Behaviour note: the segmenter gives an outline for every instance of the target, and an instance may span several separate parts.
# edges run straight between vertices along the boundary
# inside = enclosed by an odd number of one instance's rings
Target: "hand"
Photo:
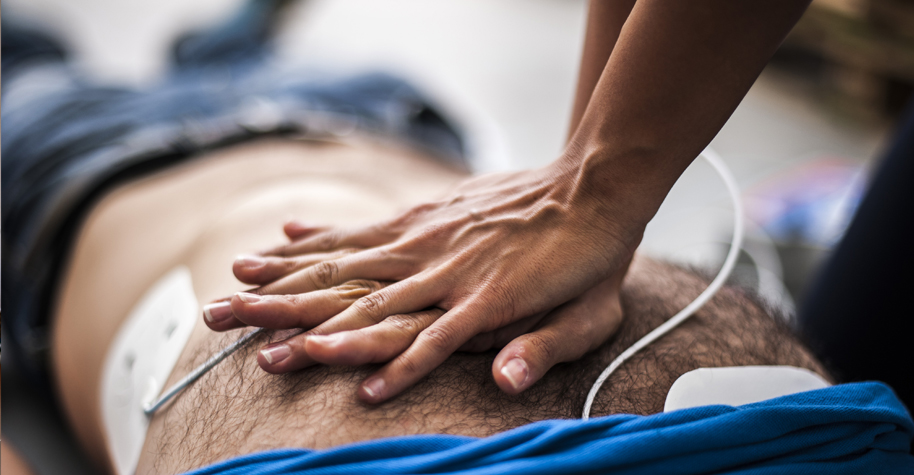
[[[231,300],[232,317],[209,327],[224,330],[247,324],[272,328],[311,327],[310,331],[265,348],[258,360],[266,371],[278,373],[299,369],[316,362],[351,365],[390,361],[361,385],[360,396],[368,402],[382,402],[424,377],[456,350],[485,350],[507,344],[495,360],[492,371],[500,388],[515,394],[535,383],[553,364],[574,359],[610,338],[622,318],[617,293],[632,253],[645,227],[626,207],[605,198],[612,193],[590,193],[573,170],[549,169],[479,177],[465,182],[448,199],[418,206],[395,219],[361,229],[341,230],[288,224],[286,231],[295,242],[264,253],[262,257],[236,261],[235,275],[244,282],[266,285],[254,291],[261,299],[252,303],[252,294],[238,294]],[[334,316],[314,301],[328,302],[336,286],[355,279],[396,282],[349,302],[337,302],[337,308],[347,307]]]

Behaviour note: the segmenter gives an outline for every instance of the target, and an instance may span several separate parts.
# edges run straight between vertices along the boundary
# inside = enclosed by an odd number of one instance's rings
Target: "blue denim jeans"
[[[3,61],[2,92],[2,287],[3,333],[7,350],[37,385],[47,387],[44,365],[47,346],[48,315],[62,264],[81,220],[99,195],[118,182],[172,165],[204,151],[271,134],[290,134],[323,137],[357,132],[392,137],[465,167],[463,138],[421,94],[403,80],[379,73],[342,77],[320,71],[282,68],[270,64],[268,39],[264,32],[273,2],[254,0],[245,5],[236,17],[209,32],[186,39],[179,45],[171,74],[158,85],[142,90],[101,86],[81,80],[66,64],[66,51],[46,35],[19,30],[4,17],[2,32]]]

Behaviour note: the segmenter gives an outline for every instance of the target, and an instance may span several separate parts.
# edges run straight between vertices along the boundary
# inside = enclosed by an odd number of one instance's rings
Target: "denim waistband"
[[[7,350],[17,353],[26,373],[45,387],[44,362],[47,346],[48,317],[61,267],[80,222],[92,204],[105,190],[124,180],[163,168],[205,151],[267,135],[295,135],[318,138],[358,133],[393,138],[424,150],[451,163],[466,167],[462,137],[425,97],[403,80],[381,73],[342,77],[312,70],[280,70],[260,61],[224,68],[203,68],[180,72],[154,88],[140,91],[91,85],[62,76],[46,94],[16,95],[31,86],[15,87],[4,73],[2,124],[2,302]],[[49,68],[50,75],[67,76],[67,67]]]

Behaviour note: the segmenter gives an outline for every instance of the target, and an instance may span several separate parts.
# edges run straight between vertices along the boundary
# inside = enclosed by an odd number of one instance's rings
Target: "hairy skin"
[[[297,326],[297,322],[282,315],[258,313],[252,308],[288,295],[303,295],[357,278],[397,282],[360,300],[327,321],[305,326],[311,331],[283,342],[292,354],[279,361],[262,358],[261,363],[269,372],[276,373],[300,369],[316,362],[354,364],[395,360],[362,386],[361,396],[370,402],[384,401],[420,378],[450,354],[468,344],[477,349],[490,349],[471,338],[517,324],[506,337],[513,341],[539,322],[561,322],[560,334],[580,325],[591,325],[587,344],[572,347],[557,362],[574,360],[607,339],[618,326],[622,314],[608,311],[598,316],[584,315],[574,305],[561,306],[580,296],[580,287],[592,287],[589,276],[620,267],[619,255],[627,262],[641,236],[617,238],[622,230],[594,228],[593,223],[612,223],[610,210],[591,207],[587,202],[576,203],[573,179],[555,181],[552,170],[484,176],[465,182],[443,200],[423,205],[373,229],[385,239],[395,234],[395,242],[302,268],[253,292],[262,296],[253,306],[246,295],[236,296],[231,303],[236,319],[209,327],[221,331],[244,324],[279,329]],[[330,342],[309,337],[369,327],[388,316],[418,311],[435,306],[446,311],[436,319],[426,320],[396,345],[364,334],[354,349],[384,341],[384,359],[354,359],[351,351],[335,351]],[[327,231],[315,238],[305,237],[270,254],[295,257],[303,249],[331,252],[340,247],[364,247],[379,244],[369,235],[332,238],[337,235]],[[604,294],[616,298],[624,269],[600,277],[608,280],[607,288],[596,288],[593,299],[601,304]],[[543,276],[563,275],[567,285],[544,285]],[[247,283],[263,283],[263,277],[247,273],[236,276]],[[533,383],[549,366],[537,365],[538,374],[525,380]],[[315,351],[305,351],[305,345],[319,344]],[[398,370],[404,378],[385,378]],[[369,272],[361,264],[379,265]],[[277,266],[287,266],[282,259],[274,259]],[[600,257],[588,250],[602,248]],[[510,388],[517,393],[527,386]],[[315,354],[323,349],[324,359]]]
[[[279,447],[303,447],[322,448],[381,437],[425,433],[438,433],[485,436],[547,418],[579,418],[588,389],[606,365],[632,343],[667,319],[704,289],[708,280],[680,268],[638,257],[622,289],[622,304],[627,317],[614,338],[577,361],[557,366],[526,391],[512,396],[500,390],[488,373],[497,352],[456,353],[417,384],[382,405],[368,405],[356,398],[352,389],[377,366],[316,366],[301,371],[272,375],[261,372],[255,360],[258,346],[286,336],[280,332],[262,338],[205,376],[156,418],[163,426],[161,439],[147,442],[147,449],[156,452],[155,472],[187,470],[238,455]],[[678,376],[695,368],[746,365],[792,365],[809,369],[829,378],[825,370],[781,323],[739,289],[727,287],[685,324],[629,360],[603,386],[592,409],[595,416],[617,413],[651,414],[662,411],[667,391]],[[214,336],[184,367],[175,370],[179,376],[214,352],[243,333],[234,331]],[[581,342],[586,335],[564,335],[571,342]]]
[[[52,360],[60,403],[81,443],[102,468],[112,466],[100,406],[101,368],[118,328],[150,285],[175,266],[186,266],[191,272],[198,301],[207,302],[246,288],[220,265],[244,249],[264,247],[281,239],[281,224],[289,215],[333,222],[340,227],[368,222],[421,200],[431,199],[464,176],[420,155],[370,142],[345,144],[266,140],[234,146],[120,186],[106,195],[91,211],[76,241],[59,295],[54,317]],[[356,395],[357,384],[378,366],[318,366],[278,376],[261,371],[256,352],[266,338],[211,371],[152,418],[137,473],[177,473],[230,457],[277,447],[324,447],[384,436],[441,432],[482,436],[545,417],[579,417],[588,388],[613,357],[690,302],[707,284],[707,280],[680,269],[636,258],[619,296],[597,305],[574,305],[575,312],[589,322],[593,316],[627,313],[615,337],[576,363],[564,364],[517,396],[504,393],[490,375],[496,353],[457,353],[413,388],[379,407],[365,404]],[[668,388],[680,373],[702,366],[753,364],[788,364],[820,370],[803,347],[773,319],[737,289],[725,289],[691,320],[622,367],[600,392],[593,414],[617,412],[649,413],[660,410]],[[200,320],[165,387],[175,382],[203,360],[247,330],[214,333]],[[376,294],[383,284],[356,280],[322,292],[311,292],[306,315],[321,320],[365,296]],[[585,324],[572,326],[565,332],[535,332],[532,348],[551,358],[557,342],[584,352],[589,328]],[[409,328],[410,320],[397,317],[377,328]],[[544,319],[531,328],[541,330],[548,324]],[[503,344],[492,334],[490,345]]]
[[[809,0],[698,0],[672,3],[653,0],[593,2],[569,142],[561,156],[543,169],[470,178],[444,199],[421,204],[395,218],[356,228],[303,226],[293,243],[262,254],[273,262],[284,259],[320,261],[285,275],[271,270],[262,275],[234,266],[238,279],[261,286],[254,294],[297,295],[362,278],[397,282],[361,300],[305,333],[265,348],[259,364],[271,374],[298,370],[315,363],[346,364],[389,361],[360,385],[359,397],[375,404],[398,394],[438,366],[453,352],[468,345],[477,349],[494,340],[510,340],[491,369],[497,384],[511,395],[526,389],[556,363],[570,361],[607,340],[619,325],[620,314],[607,313],[587,320],[582,309],[617,300],[619,283],[647,224],[679,176],[721,128],[807,5]],[[380,332],[358,333],[332,338],[327,335],[370,327],[394,315],[411,314],[433,306],[446,311],[437,319],[423,319],[412,334],[394,342],[380,337]],[[232,300],[233,319],[210,327],[218,332],[248,324],[280,329],[295,326],[289,319],[255,316],[241,295]],[[572,332],[582,325],[592,325],[585,342],[565,343],[549,335]],[[317,259],[329,251],[355,247],[359,251],[339,258]],[[341,345],[338,338],[359,339],[359,345]],[[529,331],[544,320],[550,324]],[[537,345],[547,339],[555,346]]]

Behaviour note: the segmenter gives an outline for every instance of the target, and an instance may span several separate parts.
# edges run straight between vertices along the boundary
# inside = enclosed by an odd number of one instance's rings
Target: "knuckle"
[[[321,288],[326,288],[332,286],[335,282],[339,274],[339,269],[337,263],[333,261],[324,261],[314,266],[311,275],[314,284]]]
[[[336,257],[344,257],[349,256],[356,253],[360,251],[359,249],[351,247],[347,247],[349,248],[338,249],[334,255]]]
[[[303,296],[296,294],[282,294],[274,296],[274,297],[278,302],[289,305],[294,306],[300,306],[303,302]]]
[[[372,250],[372,258],[380,261],[384,261],[392,259],[397,258],[397,254],[393,251],[392,246],[386,245],[384,246],[378,247]]]
[[[329,231],[322,234],[316,238],[316,246],[323,250],[328,250],[335,249],[338,245],[341,239],[340,233],[333,231]]]
[[[412,355],[404,355],[400,357],[400,365],[404,373],[408,375],[418,375],[424,373],[424,366],[420,360],[416,357]]]
[[[346,283],[372,292],[376,292],[384,287],[382,285],[379,281],[374,280],[362,279],[357,279]]]
[[[430,328],[423,331],[424,343],[431,348],[433,352],[440,353],[449,352],[453,347],[454,338],[452,332],[437,328]]]
[[[416,334],[421,330],[419,321],[415,318],[411,316],[402,314],[394,315],[387,318],[384,322],[387,325],[395,328],[403,334],[411,336]]]
[[[379,292],[370,294],[359,299],[357,303],[360,313],[367,317],[373,321],[378,322],[385,316],[384,313],[388,303],[388,298],[384,293]]]
[[[277,267],[281,272],[286,273],[293,272],[304,267],[305,267],[306,259],[298,257],[300,258],[283,258],[279,259],[279,265],[275,267]]]
[[[383,287],[378,281],[368,280],[363,280],[362,279],[349,281],[333,289],[337,298],[342,301],[355,301],[378,291]]]
[[[493,286],[481,293],[486,296],[479,302],[481,307],[481,311],[490,316],[487,320],[493,323],[502,322],[516,314],[516,306],[512,296],[512,292],[504,286]]]

